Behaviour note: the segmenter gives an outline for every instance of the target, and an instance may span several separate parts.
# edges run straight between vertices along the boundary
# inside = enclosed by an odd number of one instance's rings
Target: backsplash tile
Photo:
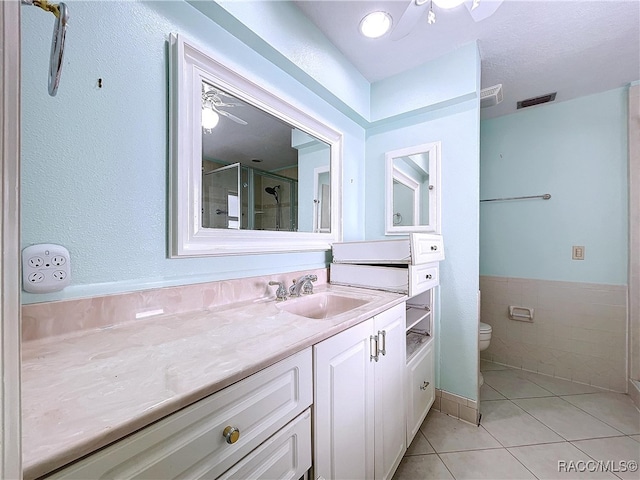
[[[592,284],[502,277],[480,276],[481,302],[481,321],[493,326],[490,347],[481,353],[481,358],[518,368],[622,392],[626,391],[627,286]],[[516,321],[508,319],[508,309],[510,305],[534,308],[534,323]]]
[[[254,299],[275,297],[274,288],[267,285],[269,281],[285,281],[286,285],[291,285],[293,279],[307,273],[313,273],[318,276],[317,285],[325,284],[328,280],[328,268],[319,269],[205,283],[147,290],[97,297],[24,305],[22,309],[22,341],[28,341],[90,329],[105,327],[134,320],[152,315],[179,313],[206,309]]]

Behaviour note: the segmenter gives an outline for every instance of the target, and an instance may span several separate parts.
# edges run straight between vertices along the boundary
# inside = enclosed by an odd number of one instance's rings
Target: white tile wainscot
[[[481,320],[494,328],[489,348],[480,354],[483,359],[526,370],[625,393],[627,389],[626,367],[627,301],[627,286],[541,280],[506,277],[480,276],[481,299]],[[508,305],[534,308],[534,322],[530,323],[510,320],[508,316]]]

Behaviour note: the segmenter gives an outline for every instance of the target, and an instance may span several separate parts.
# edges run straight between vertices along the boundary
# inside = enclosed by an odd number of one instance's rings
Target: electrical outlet
[[[22,252],[22,266],[23,288],[26,292],[33,293],[46,293],[58,291],[63,289],[70,284],[71,277],[70,266],[70,256],[68,250],[64,247],[60,245],[50,244],[39,244],[26,247]]]

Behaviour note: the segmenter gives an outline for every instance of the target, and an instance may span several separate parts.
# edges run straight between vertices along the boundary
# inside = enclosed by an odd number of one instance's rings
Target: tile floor
[[[632,470],[640,460],[640,413],[628,396],[482,361],[481,366],[485,381],[480,393],[482,419],[479,427],[465,423],[436,411],[431,411],[423,423],[394,476],[394,480],[449,479],[640,479],[640,472]]]

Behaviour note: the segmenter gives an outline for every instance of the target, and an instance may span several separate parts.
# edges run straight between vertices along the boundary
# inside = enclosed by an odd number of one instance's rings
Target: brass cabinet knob
[[[224,429],[223,434],[224,438],[225,437],[227,443],[229,444],[233,444],[238,441],[238,440],[240,436],[240,431],[239,429],[235,427],[228,426]]]

